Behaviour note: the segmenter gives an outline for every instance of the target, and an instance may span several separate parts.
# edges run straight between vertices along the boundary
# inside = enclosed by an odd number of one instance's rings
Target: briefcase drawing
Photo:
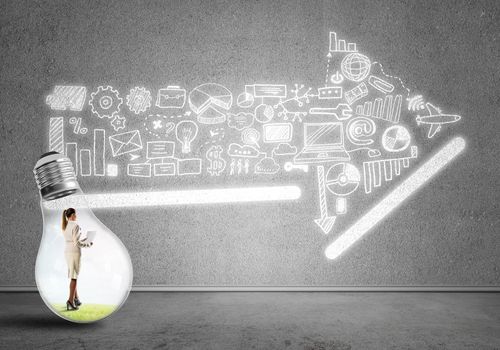
[[[157,97],[156,106],[160,108],[183,108],[185,104],[186,100],[186,90],[181,88],[178,86],[168,86],[167,88],[159,89]]]

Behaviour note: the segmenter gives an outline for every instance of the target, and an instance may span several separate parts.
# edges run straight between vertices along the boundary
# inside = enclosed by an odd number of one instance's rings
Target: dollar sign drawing
[[[209,148],[206,154],[206,157],[210,164],[207,169],[208,173],[212,176],[219,176],[224,170],[226,166],[226,162],[221,156],[223,150],[220,145],[215,146],[215,145]]]

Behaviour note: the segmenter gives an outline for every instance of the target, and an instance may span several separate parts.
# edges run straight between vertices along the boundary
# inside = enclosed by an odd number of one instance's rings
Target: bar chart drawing
[[[390,182],[396,177],[401,175],[402,168],[407,169],[410,165],[410,159],[415,159],[418,155],[418,150],[416,146],[412,146],[411,151],[411,155],[407,157],[377,160],[373,161],[363,162],[364,183],[365,193],[371,193],[374,187],[380,187],[385,182]]]
[[[350,53],[357,52],[357,50],[356,43],[348,43],[347,44],[345,40],[338,40],[337,37],[337,33],[335,32],[330,32],[329,39],[329,51],[332,52],[339,52]]]
[[[385,120],[395,124],[399,123],[401,114],[402,96],[398,94],[394,97],[393,95],[387,95],[384,99],[380,98],[377,98],[373,101],[368,101],[361,105],[357,105],[355,109],[355,113],[362,116]]]
[[[64,144],[63,121],[63,117],[51,117],[49,123],[49,151],[54,151],[63,154],[64,152]]]
[[[105,129],[94,129],[94,145],[93,149],[94,153],[94,176],[104,176],[106,167],[105,160]]]
[[[81,149],[80,152],[80,172],[81,176],[89,176],[92,174],[91,167],[91,153],[90,149]]]
[[[76,176],[78,175],[78,163],[79,165],[78,158],[78,148],[77,143],[71,142],[67,142],[65,148],[65,154],[72,162],[74,167],[74,171]]]

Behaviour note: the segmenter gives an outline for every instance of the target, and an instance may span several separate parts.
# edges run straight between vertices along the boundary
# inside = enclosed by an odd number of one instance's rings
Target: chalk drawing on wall
[[[395,152],[399,152],[403,151],[410,145],[411,141],[411,136],[408,130],[404,127],[400,125],[395,125],[390,127],[385,130],[382,136],[382,145],[385,150],[392,153]]]
[[[225,87],[219,84],[211,83],[206,83],[198,86],[191,91],[189,95],[189,105],[192,111],[198,115],[197,118],[198,122],[202,124],[218,124],[226,121],[226,117],[225,112],[231,108],[233,99],[232,93]]]
[[[277,182],[276,186],[266,187],[267,194],[256,188],[242,199],[229,198],[225,193],[242,193],[225,188],[207,192],[195,190],[185,191],[186,198],[169,199],[151,196],[152,202],[173,205],[180,203],[210,203],[270,200],[298,200],[303,192],[295,186],[284,186],[292,193],[283,193],[283,182],[305,179],[314,182],[313,199],[318,189],[319,215],[311,212],[311,218],[323,234],[329,234],[348,218],[354,217],[359,211],[359,197],[376,203],[378,196],[386,196],[339,237],[325,252],[328,258],[338,257],[381,219],[374,215],[386,216],[398,205],[390,201],[401,202],[459,154],[465,146],[464,139],[456,138],[417,169],[421,158],[418,151],[431,149],[439,132],[462,119],[460,115],[443,112],[421,94],[412,93],[401,78],[387,73],[381,64],[360,51],[357,44],[337,36],[337,32],[329,32],[325,75],[320,78],[317,85],[296,83],[291,76],[284,79],[294,84],[251,82],[241,82],[233,91],[221,84],[213,82],[194,82],[189,89],[180,85],[166,85],[155,90],[145,86],[118,89],[107,85],[87,87],[80,84],[56,85],[45,98],[46,109],[50,109],[48,148],[67,155],[74,163],[76,176],[125,178],[143,185],[186,178],[200,184],[206,179],[223,187],[232,180],[252,183],[256,181]],[[102,194],[108,202],[94,204],[102,207],[121,206],[119,194]],[[88,100],[91,112],[85,111],[88,91],[92,91]],[[124,112],[120,93],[124,94],[127,108]],[[209,199],[202,196],[206,193],[214,196]],[[130,203],[137,203],[137,196]],[[430,169],[431,164],[439,170]],[[88,118],[89,114],[99,118]]]
[[[180,109],[184,107],[186,100],[186,90],[181,88],[178,86],[168,86],[167,88],[163,88],[158,90],[156,102],[156,106],[159,108],[171,108]]]
[[[428,115],[424,116],[417,115],[416,120],[418,126],[423,125],[428,125],[429,127],[428,138],[433,138],[436,133],[440,131],[443,125],[446,124],[454,123],[460,120],[461,116],[457,115],[447,114],[443,114],[440,109],[436,107],[429,103],[426,103],[426,107],[428,111]]]
[[[125,154],[141,150],[143,149],[141,136],[139,130],[135,130],[131,131],[118,134],[112,135],[109,137],[109,141],[111,148],[113,157],[116,157]]]
[[[342,122],[327,122],[325,123],[304,123],[304,147],[294,158],[294,162],[298,164],[308,164],[323,163],[327,162],[349,160],[350,158],[344,147],[344,134]]]
[[[223,148],[219,145],[213,145],[206,151],[206,158],[209,164],[207,167],[207,172],[212,176],[220,176],[223,172],[226,166],[226,160],[222,157],[223,153]]]
[[[68,86],[56,85],[52,94],[51,94],[46,97],[46,103],[54,110],[61,110],[82,111],[86,98],[87,91],[86,87],[82,86]]]
[[[244,129],[252,126],[254,122],[254,116],[252,113],[240,112],[236,114],[229,113],[228,116],[228,126],[237,130],[240,131]]]
[[[152,99],[150,91],[142,87],[136,87],[131,89],[128,95],[126,96],[127,104],[131,112],[137,114],[145,112],[150,106],[151,108],[151,103]]]
[[[349,119],[352,115],[352,109],[349,105],[344,103],[340,103],[335,107],[312,107],[308,112],[312,115],[326,115],[335,117],[338,120],[344,120]]]
[[[88,131],[88,129],[83,126],[82,123],[82,118],[80,117],[71,117],[69,120],[69,124],[72,125],[73,125],[73,133],[77,135],[79,134],[83,135],[87,133]]]
[[[375,187],[380,187],[385,182],[390,182],[396,177],[401,175],[402,169],[408,169],[410,166],[410,160],[418,157],[418,150],[416,146],[412,146],[411,155],[404,157],[383,159],[363,162],[364,183],[365,193],[371,193]]]
[[[123,129],[125,129],[126,125],[126,118],[119,115],[115,115],[113,119],[110,123],[114,131],[117,132]]]
[[[51,117],[49,124],[49,151],[54,151],[63,154],[64,152],[64,117]]]
[[[356,145],[360,145],[364,146],[372,144],[375,141],[370,137],[374,135],[377,130],[376,125],[373,121],[367,118],[363,117],[359,117],[352,119],[347,123],[346,130],[347,137],[352,144]]]
[[[368,57],[359,53],[351,53],[344,57],[341,63],[341,68],[343,76],[348,79],[355,82],[359,82],[365,79],[368,75],[371,67],[371,63]]]
[[[112,118],[115,114],[119,112],[122,104],[123,100],[119,95],[118,91],[114,89],[110,86],[99,86],[97,90],[91,93],[91,97],[89,101],[89,105],[91,106],[92,113],[96,115],[100,118]]]
[[[190,120],[183,120],[177,124],[175,129],[176,139],[180,142],[182,146],[181,150],[183,154],[191,153],[191,145],[198,133],[198,125],[194,122]]]

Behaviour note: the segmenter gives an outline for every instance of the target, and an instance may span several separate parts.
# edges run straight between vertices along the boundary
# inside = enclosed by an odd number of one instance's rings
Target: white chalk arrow
[[[328,216],[327,199],[326,201],[325,181],[324,168],[321,164],[321,166],[317,166],[317,171],[318,185],[319,195],[320,209],[321,217],[314,220],[316,224],[320,227],[325,234],[328,234],[332,229],[336,219],[336,216]]]

